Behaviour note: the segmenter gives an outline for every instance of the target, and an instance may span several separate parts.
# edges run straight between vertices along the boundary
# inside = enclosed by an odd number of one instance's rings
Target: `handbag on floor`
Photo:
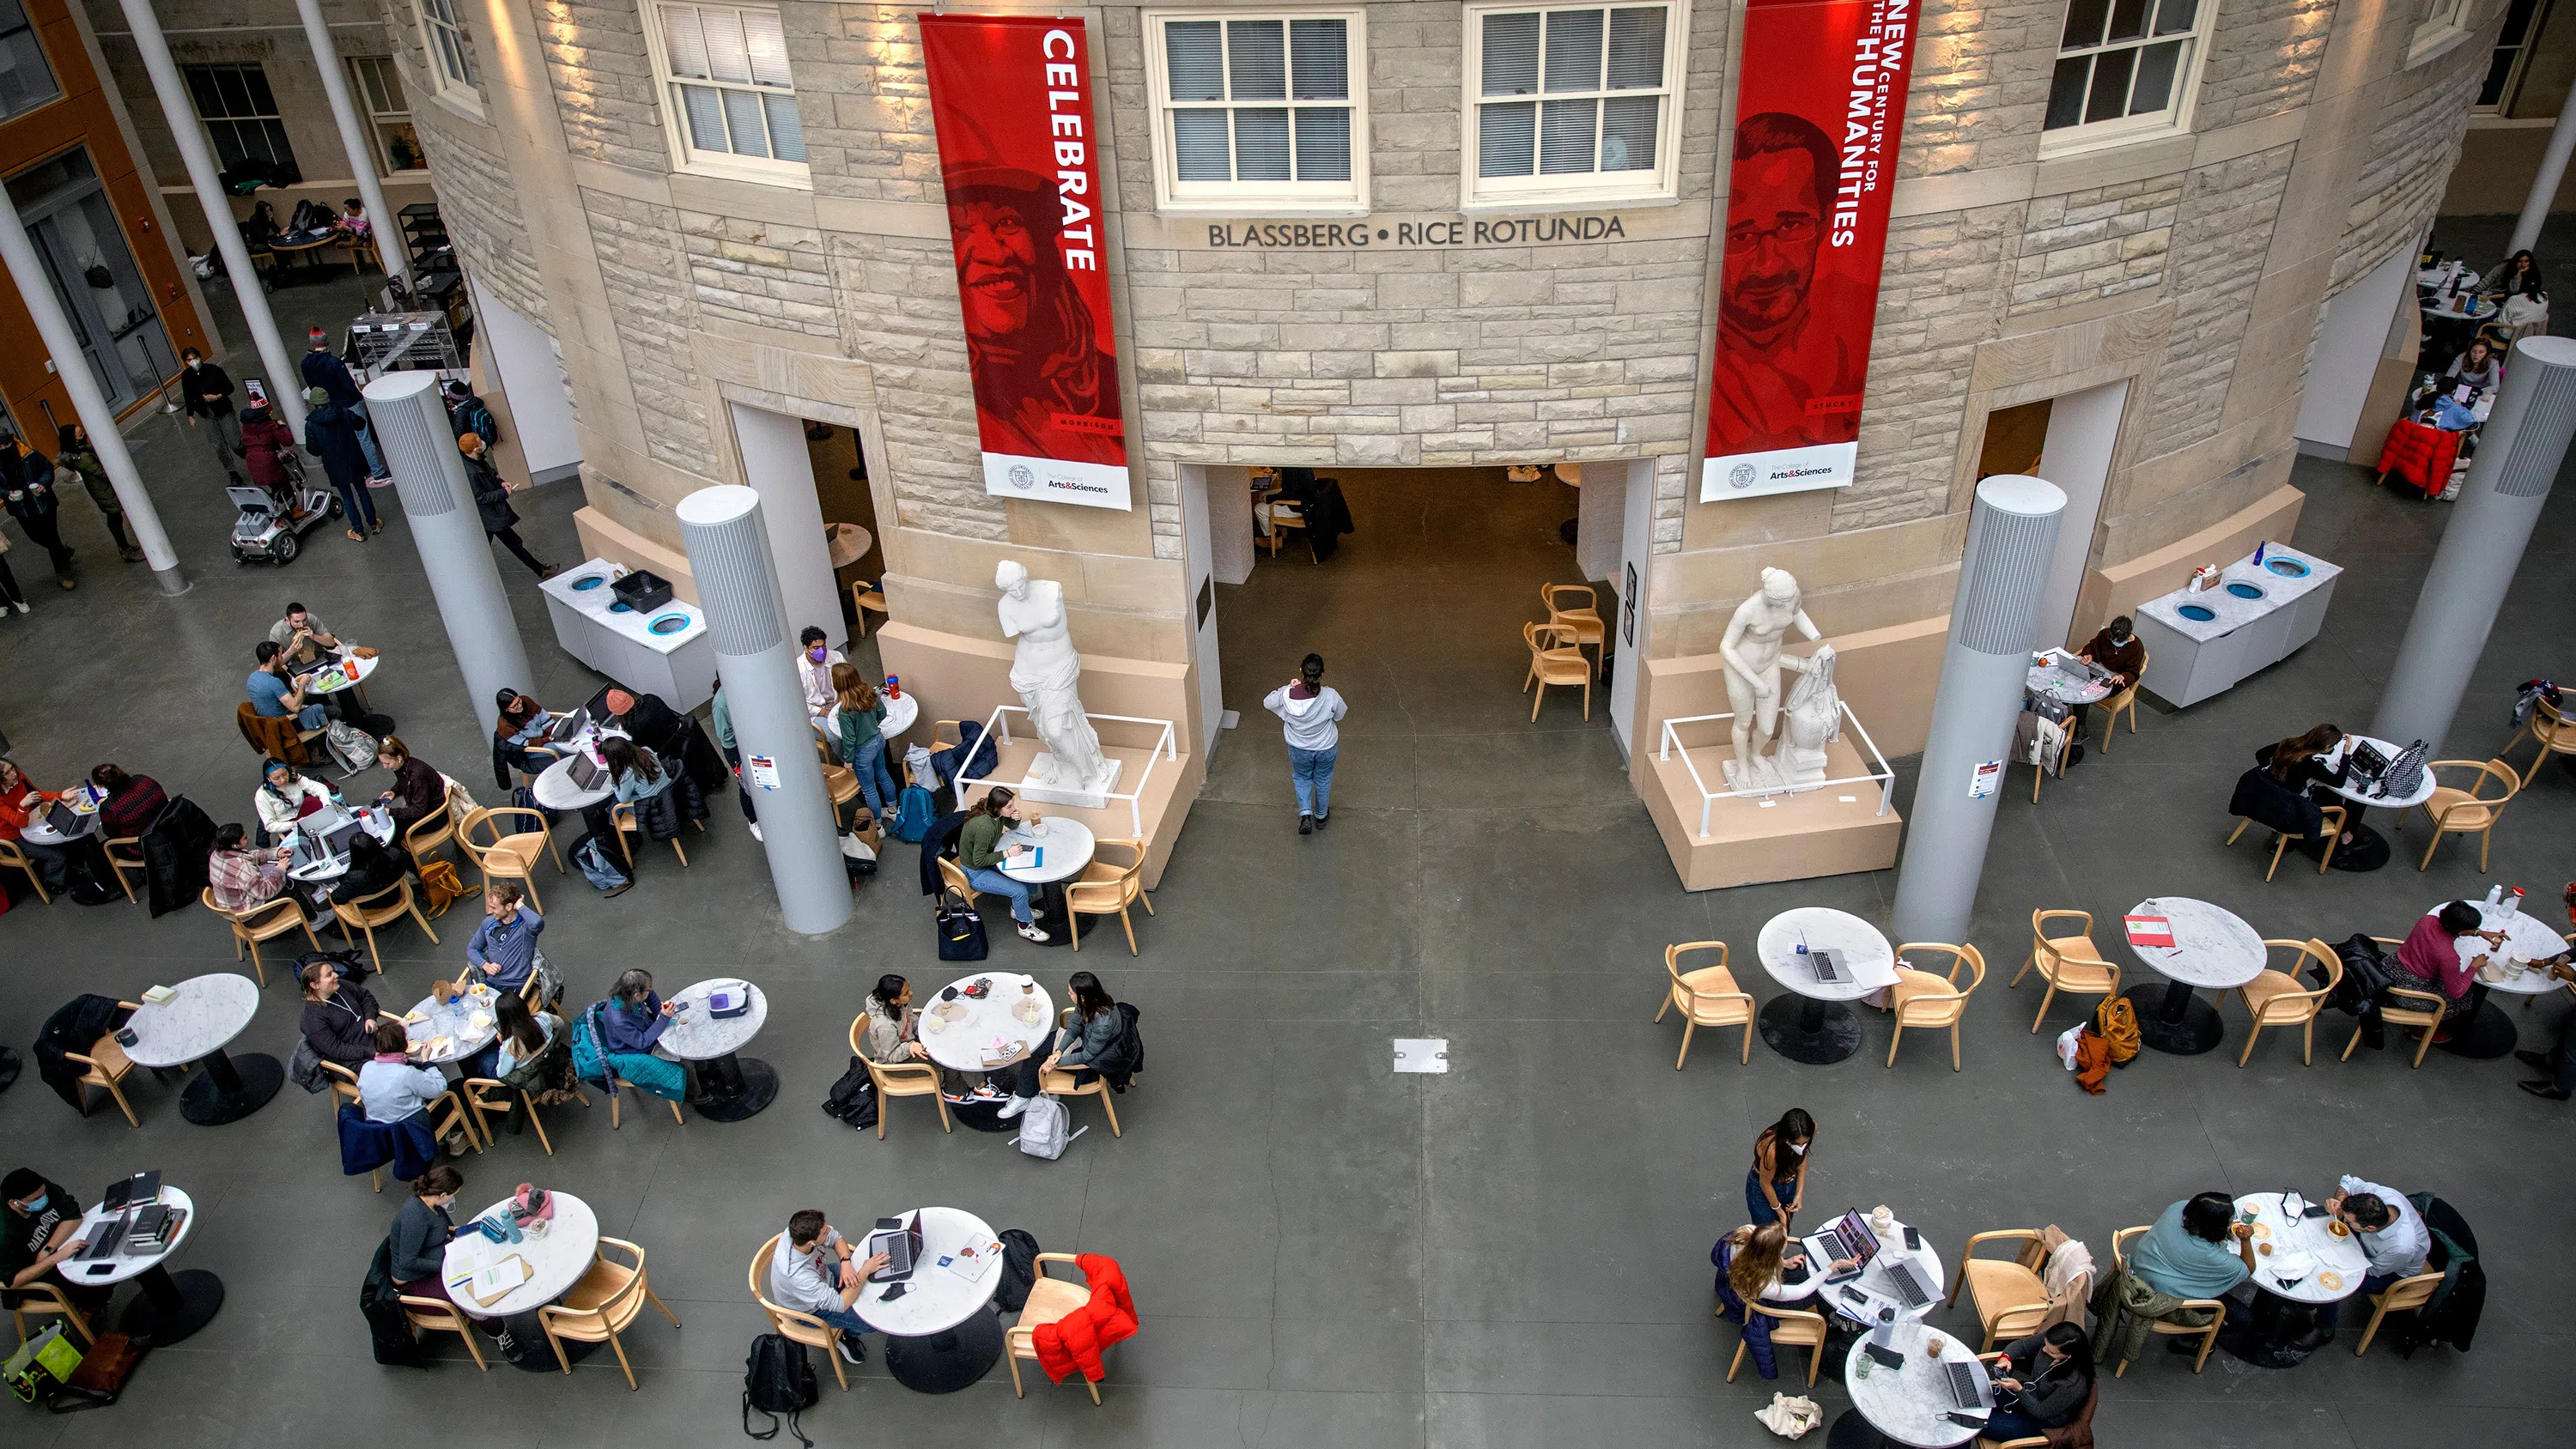
[[[594,888],[604,893],[619,889],[630,883],[630,877],[607,855],[598,836],[589,834],[578,844],[573,853],[574,861]]]
[[[1780,1436],[1796,1439],[1822,1425],[1823,1419],[1822,1408],[1809,1398],[1775,1392],[1771,1404],[1754,1415],[1764,1426]]]
[[[936,911],[935,924],[938,958],[943,961],[981,961],[987,958],[988,945],[984,924],[978,912],[952,888],[941,891]]]

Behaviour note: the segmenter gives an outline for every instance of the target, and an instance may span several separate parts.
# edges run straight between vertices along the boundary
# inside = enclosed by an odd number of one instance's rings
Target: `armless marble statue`
[[[1060,582],[1032,579],[1022,564],[1006,560],[997,567],[996,584],[1003,592],[997,607],[1002,634],[1017,641],[1009,679],[1028,713],[1032,728],[1043,748],[1019,790],[1031,801],[1098,807],[1118,780],[1122,763],[1106,758],[1077,693],[1081,659],[1071,642]]]
[[[1781,569],[1763,568],[1760,589],[1737,608],[1719,644],[1733,716],[1731,733],[1734,757],[1723,767],[1730,786],[1738,794],[1761,794],[1817,784],[1823,780],[1823,742],[1838,732],[1839,713],[1831,679],[1832,647],[1822,646],[1811,660],[1784,655],[1782,645],[1793,627],[1806,640],[1820,639],[1820,632],[1804,612],[1797,580]],[[1800,736],[1784,761],[1772,755],[1783,708],[1781,677],[1783,669],[1813,678],[1821,670],[1821,688],[1811,688],[1804,678],[1791,708],[1801,716],[1794,732]]]

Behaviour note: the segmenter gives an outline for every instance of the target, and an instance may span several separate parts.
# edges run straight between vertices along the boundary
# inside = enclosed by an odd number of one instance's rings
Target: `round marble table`
[[[182,1341],[204,1327],[219,1311],[226,1297],[223,1283],[215,1273],[203,1270],[169,1271],[166,1265],[197,1227],[198,1219],[189,1193],[164,1183],[156,1201],[186,1214],[177,1231],[158,1252],[136,1254],[121,1249],[111,1257],[95,1262],[66,1261],[58,1266],[63,1279],[85,1287],[106,1287],[129,1280],[136,1280],[142,1294],[128,1304],[119,1321],[119,1330],[159,1348]],[[121,1214],[94,1205],[81,1219],[78,1234],[85,1240],[104,1222]]]
[[[738,1051],[758,1035],[765,1023],[768,1009],[765,991],[739,977],[723,977],[696,982],[669,998],[681,1008],[658,1042],[673,1056],[701,1068],[698,1074],[703,1096],[693,1104],[702,1118],[720,1122],[737,1122],[759,1113],[776,1098],[780,1082],[776,1069],[763,1059],[738,1057]],[[720,988],[747,996],[747,1011],[721,1020],[710,1015],[710,996]]]
[[[2302,1362],[2316,1350],[2316,1308],[2344,1300],[2361,1291],[2368,1268],[2368,1256],[2356,1237],[2337,1233],[2331,1216],[2291,1216],[2283,1193],[2262,1191],[2236,1199],[2237,1222],[2250,1224],[2257,1255],[2252,1281],[2258,1292],[2244,1332],[2222,1332],[2221,1346],[2243,1360],[2266,1368],[2287,1368]]]
[[[1865,1332],[1853,1345],[1845,1361],[1845,1383],[1854,1407],[1836,1421],[1828,1438],[1829,1449],[1874,1449],[1881,1445],[1907,1446],[1911,1449],[1949,1449],[1975,1440],[1992,1405],[1993,1392],[1987,1368],[1967,1343],[1927,1324],[1898,1324],[1890,1336],[1889,1351],[1902,1355],[1904,1363],[1893,1370],[1870,1359],[1866,1351],[1872,1336]],[[1954,1361],[1966,1364],[1976,1384],[1979,1408],[1960,1411],[1954,1401],[1943,1364]],[[1979,1422],[1963,1426],[1947,1417],[1954,1412],[1972,1414]]]
[[[2064,650],[2049,650],[2038,656],[2046,662],[2033,663],[2026,671],[2025,693],[2078,707],[2091,705],[2109,696],[2113,688],[2111,684],[2093,678],[2083,661]]]
[[[2492,991],[2530,998],[2557,990],[2561,985],[2537,964],[2569,953],[2569,943],[2545,920],[2535,915],[2528,900],[2512,912],[2473,899],[2467,902],[2480,910],[2483,929],[2503,931],[2508,939],[2501,951],[2477,936],[2464,936],[2453,943],[2464,965],[2482,954],[2490,956],[2490,966],[2472,979],[2469,1010],[2452,1025],[2451,1040],[2439,1044],[2446,1052],[2474,1059],[2494,1059],[2512,1052],[2518,1044],[2518,1030],[2511,1015],[2490,1001]]]
[[[945,987],[921,1009],[916,1027],[917,1039],[934,1062],[953,1071],[979,1075],[999,1068],[987,1063],[988,1052],[1007,1065],[1034,1051],[1056,1024],[1055,1006],[1046,989],[1031,976],[995,971],[962,978]],[[1002,1100],[976,1098],[948,1104],[951,1115],[959,1124],[981,1132],[1000,1133],[1017,1131],[1016,1121],[999,1118]],[[980,1000],[965,995],[966,987],[978,980],[990,983],[990,993]]]
[[[139,1066],[173,1069],[195,1061],[205,1068],[182,1092],[181,1116],[197,1126],[223,1125],[242,1119],[266,1104],[284,1084],[284,1067],[273,1055],[249,1053],[233,1059],[223,1050],[254,1018],[260,1003],[260,989],[252,979],[227,972],[194,977],[176,984],[168,1002],[143,1004],[126,1023],[137,1039],[125,1052]]]
[[[2130,909],[2129,916],[2163,916],[2169,921],[2173,946],[2140,946],[2132,930],[2129,949],[2145,964],[2168,979],[2168,985],[2141,983],[2121,993],[2135,1007],[2142,1044],[2172,1054],[2191,1055],[2209,1052],[2224,1038],[2225,1026],[2216,1008],[2195,996],[2195,988],[2228,989],[2250,982],[2265,969],[2267,954],[2260,935],[2249,924],[2223,908],[2193,898],[2163,897],[2146,899]]]
[[[1097,837],[1083,821],[1065,815],[1043,815],[1036,827],[1018,826],[1004,833],[996,849],[1018,844],[1034,847],[1039,854],[1018,857],[1024,864],[1003,866],[1002,874],[1038,888],[1032,892],[1032,906],[1037,925],[1048,933],[1047,947],[1068,945],[1073,939],[1062,883],[1081,874],[1095,856]]]
[[[1789,1251],[1805,1253],[1809,1260],[1803,1281],[1792,1284],[1783,1279],[1779,1288],[1765,1297],[1775,1303],[1802,1303],[1818,1299],[1817,1306],[1865,1323],[1875,1315],[1842,1295],[1842,1289],[1853,1288],[1896,1309],[1902,1319],[1919,1320],[1944,1306],[1940,1288],[1947,1281],[1941,1261],[1928,1236],[1920,1249],[1908,1249],[1901,1220],[1881,1239],[1881,1247],[1857,1279],[1844,1284],[1825,1285],[1825,1273],[1829,1265],[1812,1233],[1791,1243]],[[1926,1303],[1909,1307],[1890,1276],[1889,1268],[1898,1263],[1906,1264],[1926,1293]],[[1826,1226],[1840,1218],[1823,1219]]]
[[[22,840],[39,845],[58,847],[98,835],[101,818],[96,801],[87,787],[75,787],[30,814],[28,821],[21,834]],[[74,814],[74,828],[68,833],[55,831],[47,817],[54,803],[66,805]]]
[[[920,706],[917,696],[907,694],[899,697],[886,696],[880,691],[880,699],[887,713],[879,723],[878,734],[888,742],[891,755],[893,742],[917,722]],[[840,737],[836,719],[828,714],[809,717],[818,734],[827,742],[837,758],[840,751]]]
[[[290,879],[307,884],[324,884],[340,880],[348,871],[348,854],[344,851],[323,860],[288,869]],[[366,832],[380,843],[391,844],[395,833],[390,813],[382,808],[371,805],[352,813]]]
[[[384,663],[381,655],[364,657],[344,655],[317,672],[316,679],[306,687],[307,694],[326,698],[345,692],[355,691],[363,703],[364,687]],[[354,665],[355,679],[351,679],[348,671]]]
[[[420,999],[404,1017],[407,1038],[416,1046],[433,1042],[438,1048],[414,1054],[419,1065],[440,1066],[459,1063],[477,1054],[497,1039],[496,994],[491,987],[477,984],[453,1002],[443,1002],[433,995]]]
[[[921,1393],[952,1393],[978,1382],[1000,1358],[1004,1343],[999,1317],[989,1306],[1002,1280],[998,1239],[982,1218],[955,1208],[932,1206],[917,1209],[922,1238],[920,1257],[909,1277],[900,1284],[867,1283],[853,1306],[865,1321],[886,1333],[886,1366],[892,1378]],[[963,1277],[941,1264],[941,1259],[970,1244],[986,1256],[978,1278]],[[888,1299],[888,1290],[899,1287],[901,1295]],[[865,1254],[865,1237],[854,1251]]]
[[[1857,1013],[1847,1004],[1888,985],[1896,956],[1885,936],[1860,917],[1831,908],[1801,907],[1778,914],[1764,924],[1757,941],[1757,953],[1766,972],[1794,995],[1774,997],[1759,1013],[1759,1028],[1765,1044],[1793,1061],[1819,1065],[1842,1061],[1857,1052],[1862,1034]],[[1834,950],[1851,980],[1830,984],[1817,982],[1799,946]]]
[[[2384,793],[2374,784],[2349,776],[2345,785],[2332,787],[2335,793],[2353,803],[2347,811],[2346,827],[2357,840],[2379,842],[2378,848],[2361,849],[2339,846],[2331,866],[2348,871],[2378,870],[2391,855],[2378,831],[2362,823],[2367,807],[2379,806],[2402,810],[2423,804],[2437,786],[2431,769],[2424,770],[2415,790],[2401,796]],[[2348,734],[2329,759],[2329,766],[2347,759],[2357,744],[2370,744],[2385,758],[2393,759],[2402,751],[2402,745],[2373,737]]]
[[[445,1250],[441,1278],[450,1299],[470,1317],[504,1320],[508,1336],[503,1349],[514,1366],[533,1372],[560,1373],[535,1310],[560,1299],[582,1278],[596,1258],[600,1233],[594,1210],[573,1194],[547,1189],[555,1212],[542,1229],[524,1233],[520,1244],[496,1243],[461,1222]],[[477,1303],[469,1290],[472,1273],[514,1255],[524,1259],[531,1273],[525,1281],[489,1305]],[[483,1209],[476,1217],[507,1214],[514,1199],[508,1197]],[[568,1341],[563,1346],[568,1357],[580,1358],[592,1349],[592,1344]]]
[[[584,791],[574,782],[571,775],[573,755],[569,753],[539,773],[531,785],[532,794],[539,805],[550,811],[574,811],[598,804],[613,797],[615,787],[603,778],[598,788]]]

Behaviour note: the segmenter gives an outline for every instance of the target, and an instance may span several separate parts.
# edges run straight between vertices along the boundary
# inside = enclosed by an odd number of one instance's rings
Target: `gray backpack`
[[[1072,1139],[1082,1133],[1068,1131],[1070,1112],[1056,1096],[1040,1093],[1021,1115],[1017,1143],[1019,1150],[1025,1154],[1051,1161],[1061,1157]]]

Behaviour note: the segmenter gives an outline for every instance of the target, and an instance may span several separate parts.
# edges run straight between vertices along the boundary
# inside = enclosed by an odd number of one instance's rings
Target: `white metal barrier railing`
[[[1676,747],[1702,802],[1698,837],[1709,836],[1709,817],[1714,801],[1721,798],[1755,798],[1872,781],[1878,783],[1880,798],[1876,814],[1884,816],[1890,809],[1893,771],[1847,703],[1837,700],[1840,715],[1879,766],[1874,773],[1828,779],[1812,785],[1778,786],[1753,790],[1710,790],[1689,754],[1689,747],[1680,743],[1676,726],[1731,720],[1734,712],[1668,718],[1662,723],[1658,759],[1669,762]]]
[[[1141,814],[1141,798],[1157,761],[1165,759],[1178,761],[1174,722],[1168,720],[1089,713],[1088,720],[1158,726],[1158,735],[1148,754],[1144,767],[1132,782],[1133,789],[1103,793],[1105,799],[1126,801],[1130,805],[1132,830],[1136,838],[1144,838]],[[1004,744],[1013,742],[1005,716],[1012,714],[1026,715],[1030,713],[1023,705],[997,705],[985,723],[985,736]],[[1008,783],[985,776],[961,783],[991,786]]]

